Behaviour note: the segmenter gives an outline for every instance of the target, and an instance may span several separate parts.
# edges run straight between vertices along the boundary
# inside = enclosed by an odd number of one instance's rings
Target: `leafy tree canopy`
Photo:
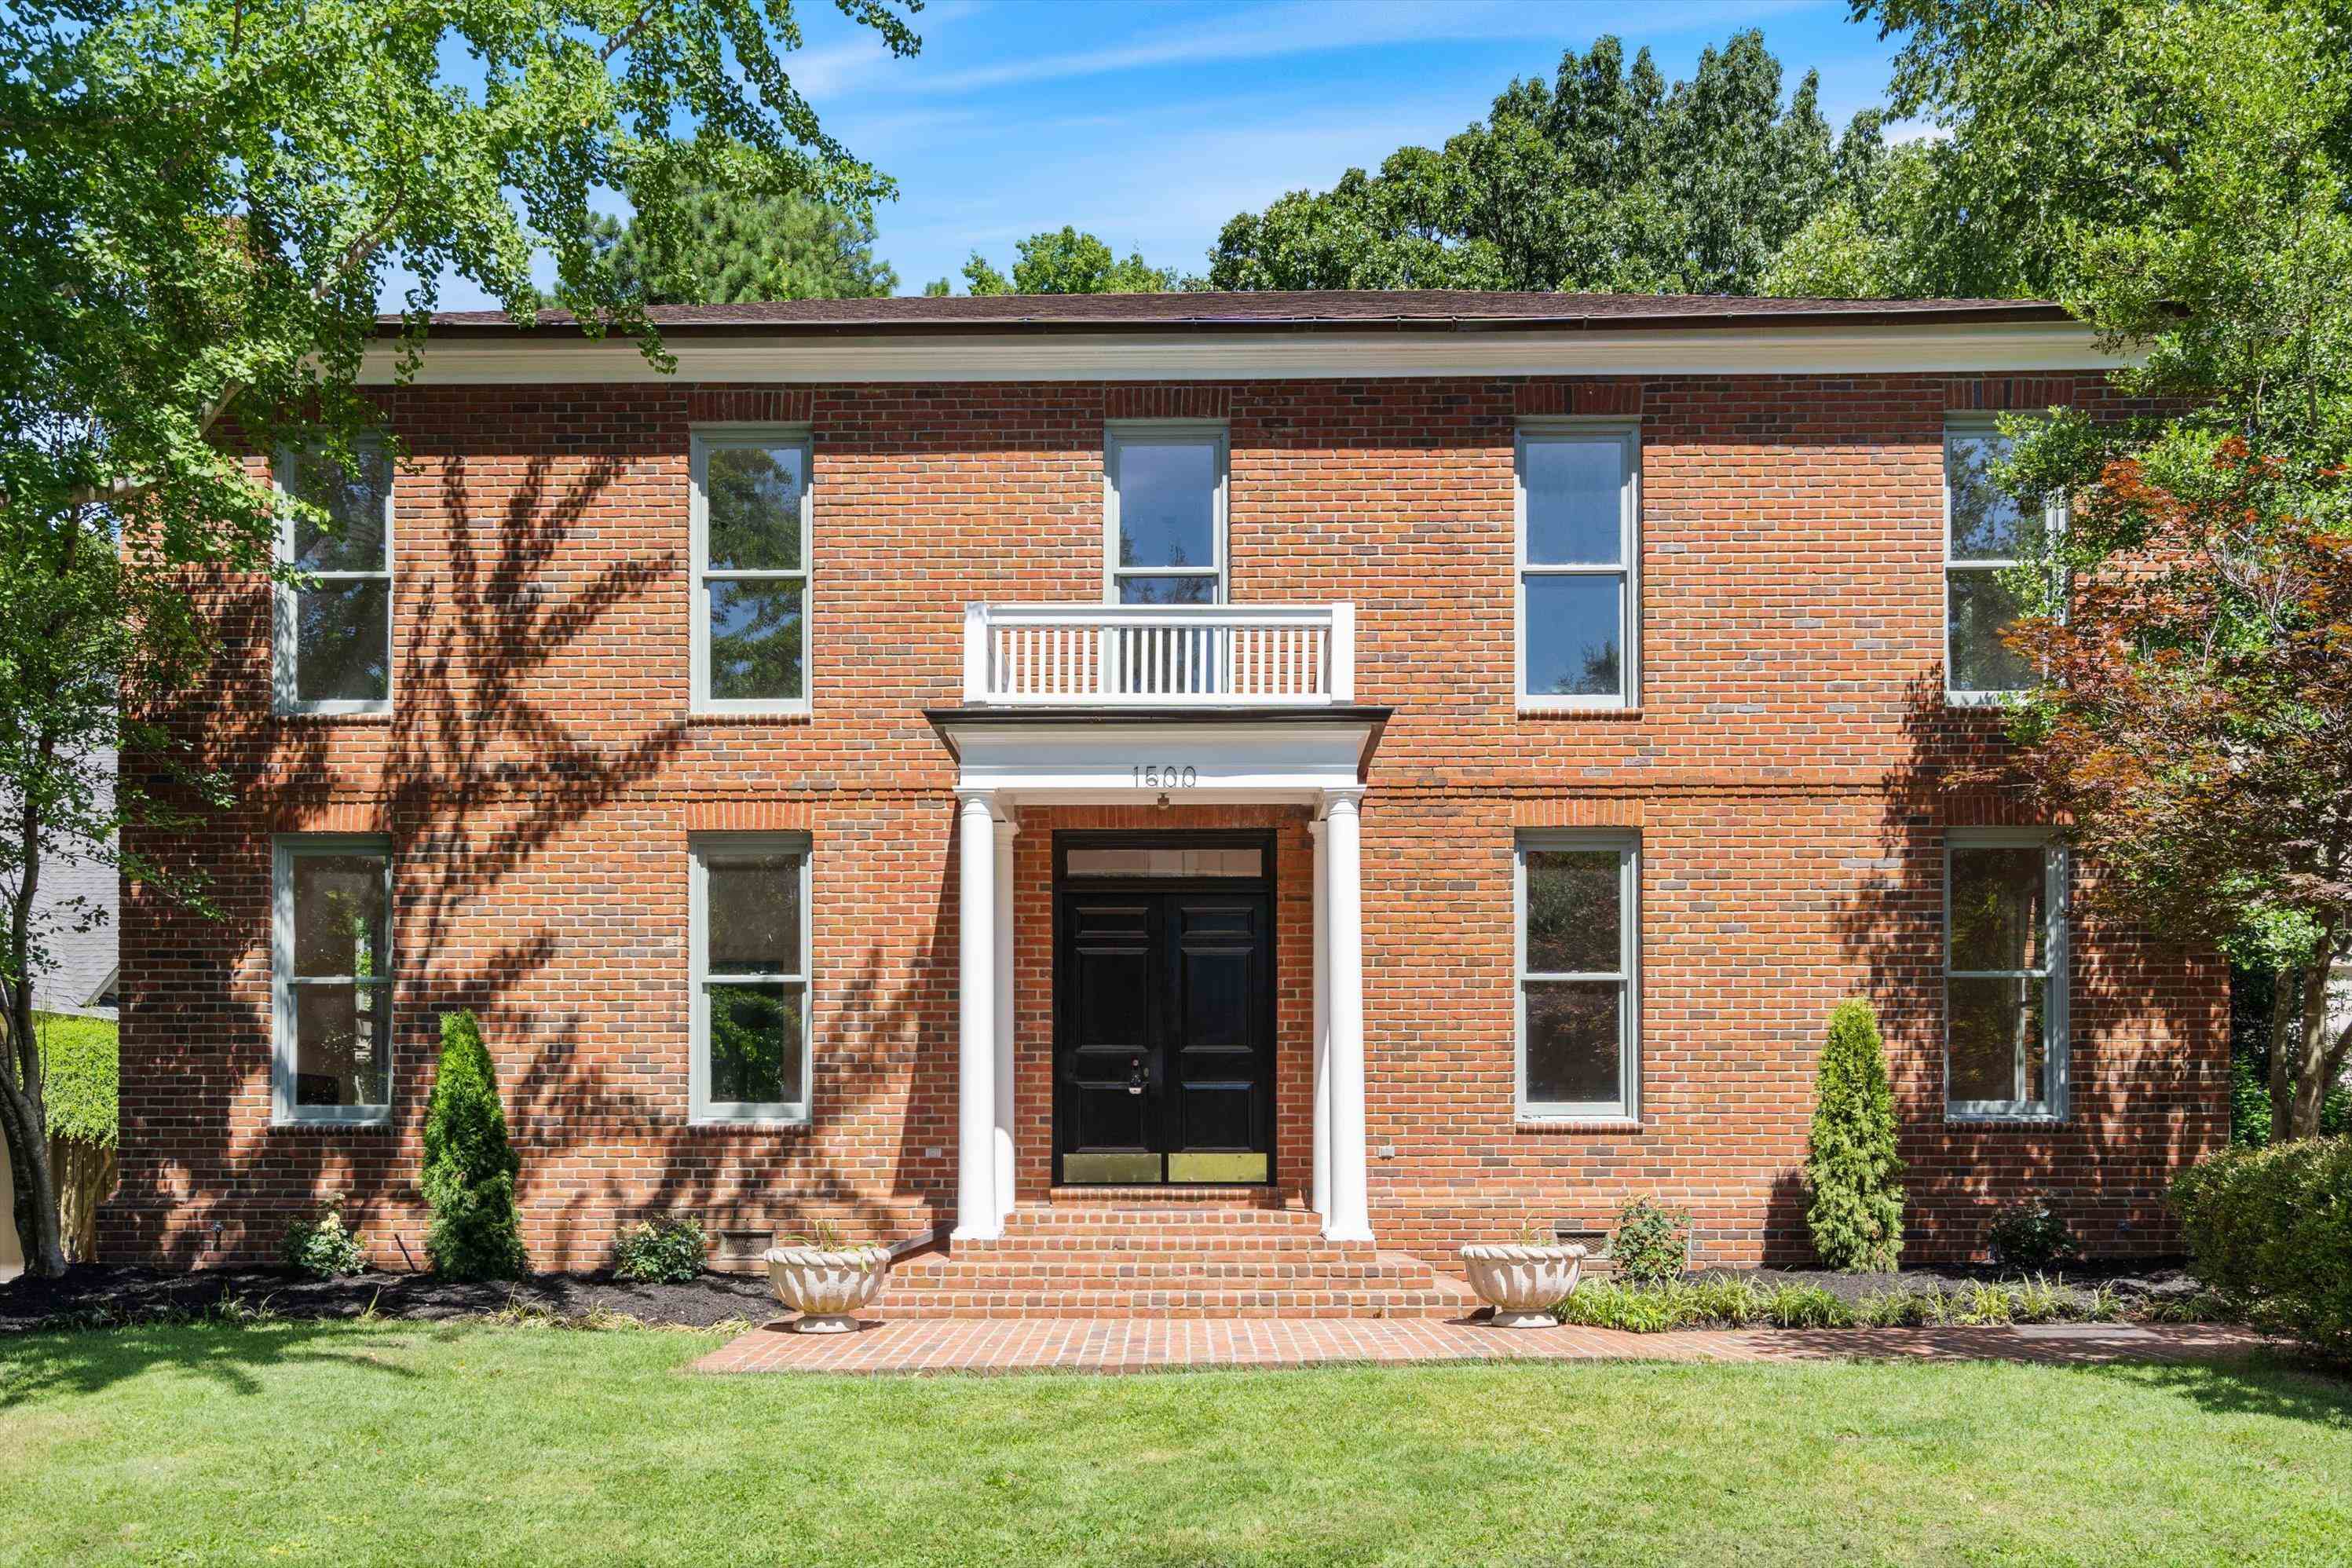
[[[1895,256],[1950,256],[1939,238],[1981,224],[2011,257],[2022,285],[2052,293],[2135,364],[2114,379],[2147,413],[2117,421],[2066,410],[2008,422],[2017,447],[2001,477],[2023,507],[2053,494],[2073,501],[2068,528],[2026,540],[2031,559],[2009,578],[2026,612],[2009,637],[2039,682],[2011,716],[2027,784],[2096,868],[2089,895],[2162,931],[2301,966],[2272,1050],[2273,1102],[2281,1136],[2313,1136],[2326,1092],[2352,1051],[2352,1030],[2327,1037],[2325,972],[2352,936],[2352,17],[2334,0],[2080,0],[1993,7],[1956,0],[1885,0],[1866,8],[1902,37],[1895,107],[1927,113],[1951,132],[1927,162],[1926,243]],[[1930,267],[1918,276],[1931,288],[1964,276]]]
[[[409,276],[386,366],[409,372],[446,277],[467,277],[515,314],[535,308],[534,257],[552,259],[552,298],[592,331],[637,334],[655,364],[670,363],[598,232],[591,197],[618,192],[648,255],[682,253],[702,191],[761,201],[804,194],[862,219],[891,184],[828,136],[783,66],[802,39],[790,0],[520,0],[423,7],[393,0],[23,0],[0,14],[0,797],[12,804],[0,853],[0,1106],[30,1272],[63,1270],[26,977],[57,932],[33,918],[43,867],[64,854],[119,863],[156,894],[189,889],[117,849],[125,821],[156,820],[159,781],[182,803],[217,803],[219,780],[173,776],[168,735],[145,718],[204,672],[208,633],[184,591],[191,569],[295,574],[274,559],[279,509],[331,533],[333,517],[308,502],[281,503],[244,454],[307,447],[352,472],[376,405],[358,386],[363,362],[381,347],[376,301],[395,272]],[[835,0],[900,55],[918,47],[906,17],[918,0]],[[105,757],[121,746],[125,787],[110,800]]]
[[[1019,242],[1010,279],[975,251],[961,269],[971,295],[1116,293],[1158,293],[1180,287],[1176,271],[1150,266],[1138,251],[1118,259],[1108,245],[1095,235],[1066,225],[1058,231],[1043,231]]]
[[[1208,285],[1225,289],[1422,287],[1752,293],[1782,245],[1880,149],[1877,116],[1862,116],[1837,144],[1818,109],[1817,78],[1809,72],[1784,103],[1780,64],[1753,30],[1703,53],[1694,78],[1669,87],[1644,49],[1627,65],[1620,40],[1603,37],[1586,56],[1566,51],[1551,81],[1519,79],[1495,99],[1490,114],[1435,150],[1410,146],[1391,155],[1375,175],[1352,169],[1328,192],[1297,192],[1227,223],[1212,255]]]
[[[683,198],[684,224],[649,229],[605,216],[597,226],[618,285],[650,304],[700,304],[806,298],[887,297],[897,289],[895,269],[874,257],[875,229],[871,215],[798,193],[740,195],[703,189]]]

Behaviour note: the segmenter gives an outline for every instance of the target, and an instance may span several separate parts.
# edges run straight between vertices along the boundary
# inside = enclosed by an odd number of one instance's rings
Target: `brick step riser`
[[[1009,1235],[999,1240],[966,1240],[953,1243],[954,1256],[1013,1258],[1026,1255],[1171,1255],[1279,1254],[1339,1260],[1370,1258],[1379,1250],[1373,1243],[1328,1242],[1318,1237],[1256,1237],[1214,1236],[1192,1237],[1080,1236],[1044,1238]]]
[[[1074,1213],[1034,1218],[1016,1215],[1008,1218],[1003,1228],[1005,1234],[1055,1234],[1076,1232],[1156,1233],[1169,1231],[1251,1235],[1256,1234],[1320,1236],[1321,1225],[1311,1217],[1279,1215],[1246,1215],[1225,1219],[1192,1213],[1174,1213],[1130,1218],[1108,1214]]]
[[[868,1311],[882,1320],[923,1321],[963,1319],[1043,1320],[1118,1320],[1132,1318],[1461,1318],[1477,1304],[1473,1301],[1404,1293],[1388,1295],[1318,1297],[1287,1294],[1269,1300],[1237,1301],[1223,1292],[1190,1293],[1139,1293],[1100,1301],[971,1296],[935,1301],[877,1301]]]
[[[1424,1291],[1440,1288],[1429,1272],[1370,1267],[1346,1270],[1295,1269],[1202,1265],[1083,1271],[1042,1270],[947,1269],[894,1277],[897,1289],[994,1289],[1042,1291],[1137,1288],[1166,1281],[1218,1281],[1266,1289],[1342,1288],[1361,1284]]]

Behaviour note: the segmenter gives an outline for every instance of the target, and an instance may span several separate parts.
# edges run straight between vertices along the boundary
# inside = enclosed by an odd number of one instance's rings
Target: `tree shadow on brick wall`
[[[2189,1049],[2210,1028],[2213,1002],[2199,999],[2202,961],[2076,903],[2070,924],[2070,1113],[2063,1126],[1947,1122],[1944,1115],[1945,843],[1950,828],[2034,825],[2040,819],[2023,787],[2004,768],[2009,749],[1999,711],[1950,707],[1937,667],[1907,685],[1898,761],[1886,777],[1875,853],[1854,864],[1839,930],[1847,958],[1864,970],[1863,989],[1879,1011],[1893,1071],[1906,1178],[1909,1253],[1922,1260],[1976,1252],[1995,1205],[2023,1197],[2049,1197],[2091,1247],[2116,1254],[2161,1252],[2170,1242],[2162,1194],[2170,1171],[2202,1152],[2214,1128],[2197,1103],[2221,1084],[2221,1070]],[[1769,1227],[1775,1236],[1803,1237],[1801,1181],[1775,1191]],[[2166,1050],[2139,1040],[2158,1034],[2171,1040]],[[2075,867],[2076,889],[2094,868]]]
[[[446,552],[401,572],[393,709],[374,778],[353,776],[354,729],[276,722],[255,739],[274,765],[247,800],[276,822],[337,822],[359,793],[395,843],[394,1138],[248,1137],[230,1152],[230,1169],[244,1177],[263,1171],[290,1216],[325,1190],[349,1191],[362,1224],[415,1209],[415,1145],[438,1050],[437,1015],[462,1007],[479,1011],[503,1071],[513,1073],[519,1035],[527,1052],[563,1061],[572,1035],[561,1018],[542,1021],[531,993],[593,912],[529,896],[526,875],[568,832],[655,781],[688,739],[683,716],[656,718],[610,742],[598,735],[597,687],[579,678],[599,640],[629,645],[624,615],[678,580],[684,565],[677,550],[648,551],[572,572],[563,554],[624,468],[612,457],[563,465],[539,455],[522,461],[452,456],[440,464],[440,507]],[[468,496],[470,466],[491,462],[499,503],[485,508]],[[612,695],[643,689],[643,673],[621,668],[610,678]],[[550,706],[549,693],[562,693],[570,715]]]

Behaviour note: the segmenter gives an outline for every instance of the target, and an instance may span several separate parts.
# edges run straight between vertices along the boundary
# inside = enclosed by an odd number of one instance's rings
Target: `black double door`
[[[1273,1082],[1272,899],[1264,886],[1199,884],[1063,886],[1057,894],[1055,1181],[1069,1185],[1266,1183],[1272,1176]]]

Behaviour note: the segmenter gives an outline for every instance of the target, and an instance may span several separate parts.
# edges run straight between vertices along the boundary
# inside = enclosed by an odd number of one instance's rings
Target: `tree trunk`
[[[2298,1038],[2302,992],[2302,970],[2285,967],[2274,973],[2268,1039],[2268,1080],[2271,1117],[2269,1142],[2275,1144],[2290,1141],[2294,1067],[2297,1058],[2292,1043]]]
[[[2319,1137],[2321,1111],[2333,1078],[2331,1064],[2340,1066],[2341,1055],[2331,1049],[2326,1026],[2326,988],[2337,946],[2335,922],[2324,919],[2310,960],[2303,971],[2301,1024],[2290,1046],[2294,1057],[2289,1136],[2297,1141]]]
[[[58,1185],[60,1234],[64,1254],[70,1262],[95,1262],[97,1207],[112,1193],[117,1182],[117,1155],[114,1147],[77,1139],[52,1139],[49,1156]]]
[[[0,1041],[0,1136],[5,1136],[15,1186],[16,1218],[26,1276],[55,1279],[66,1271],[56,1186],[50,1164],[37,1041],[32,1031],[29,986],[0,984],[6,1004],[0,1016],[6,1038]]]

